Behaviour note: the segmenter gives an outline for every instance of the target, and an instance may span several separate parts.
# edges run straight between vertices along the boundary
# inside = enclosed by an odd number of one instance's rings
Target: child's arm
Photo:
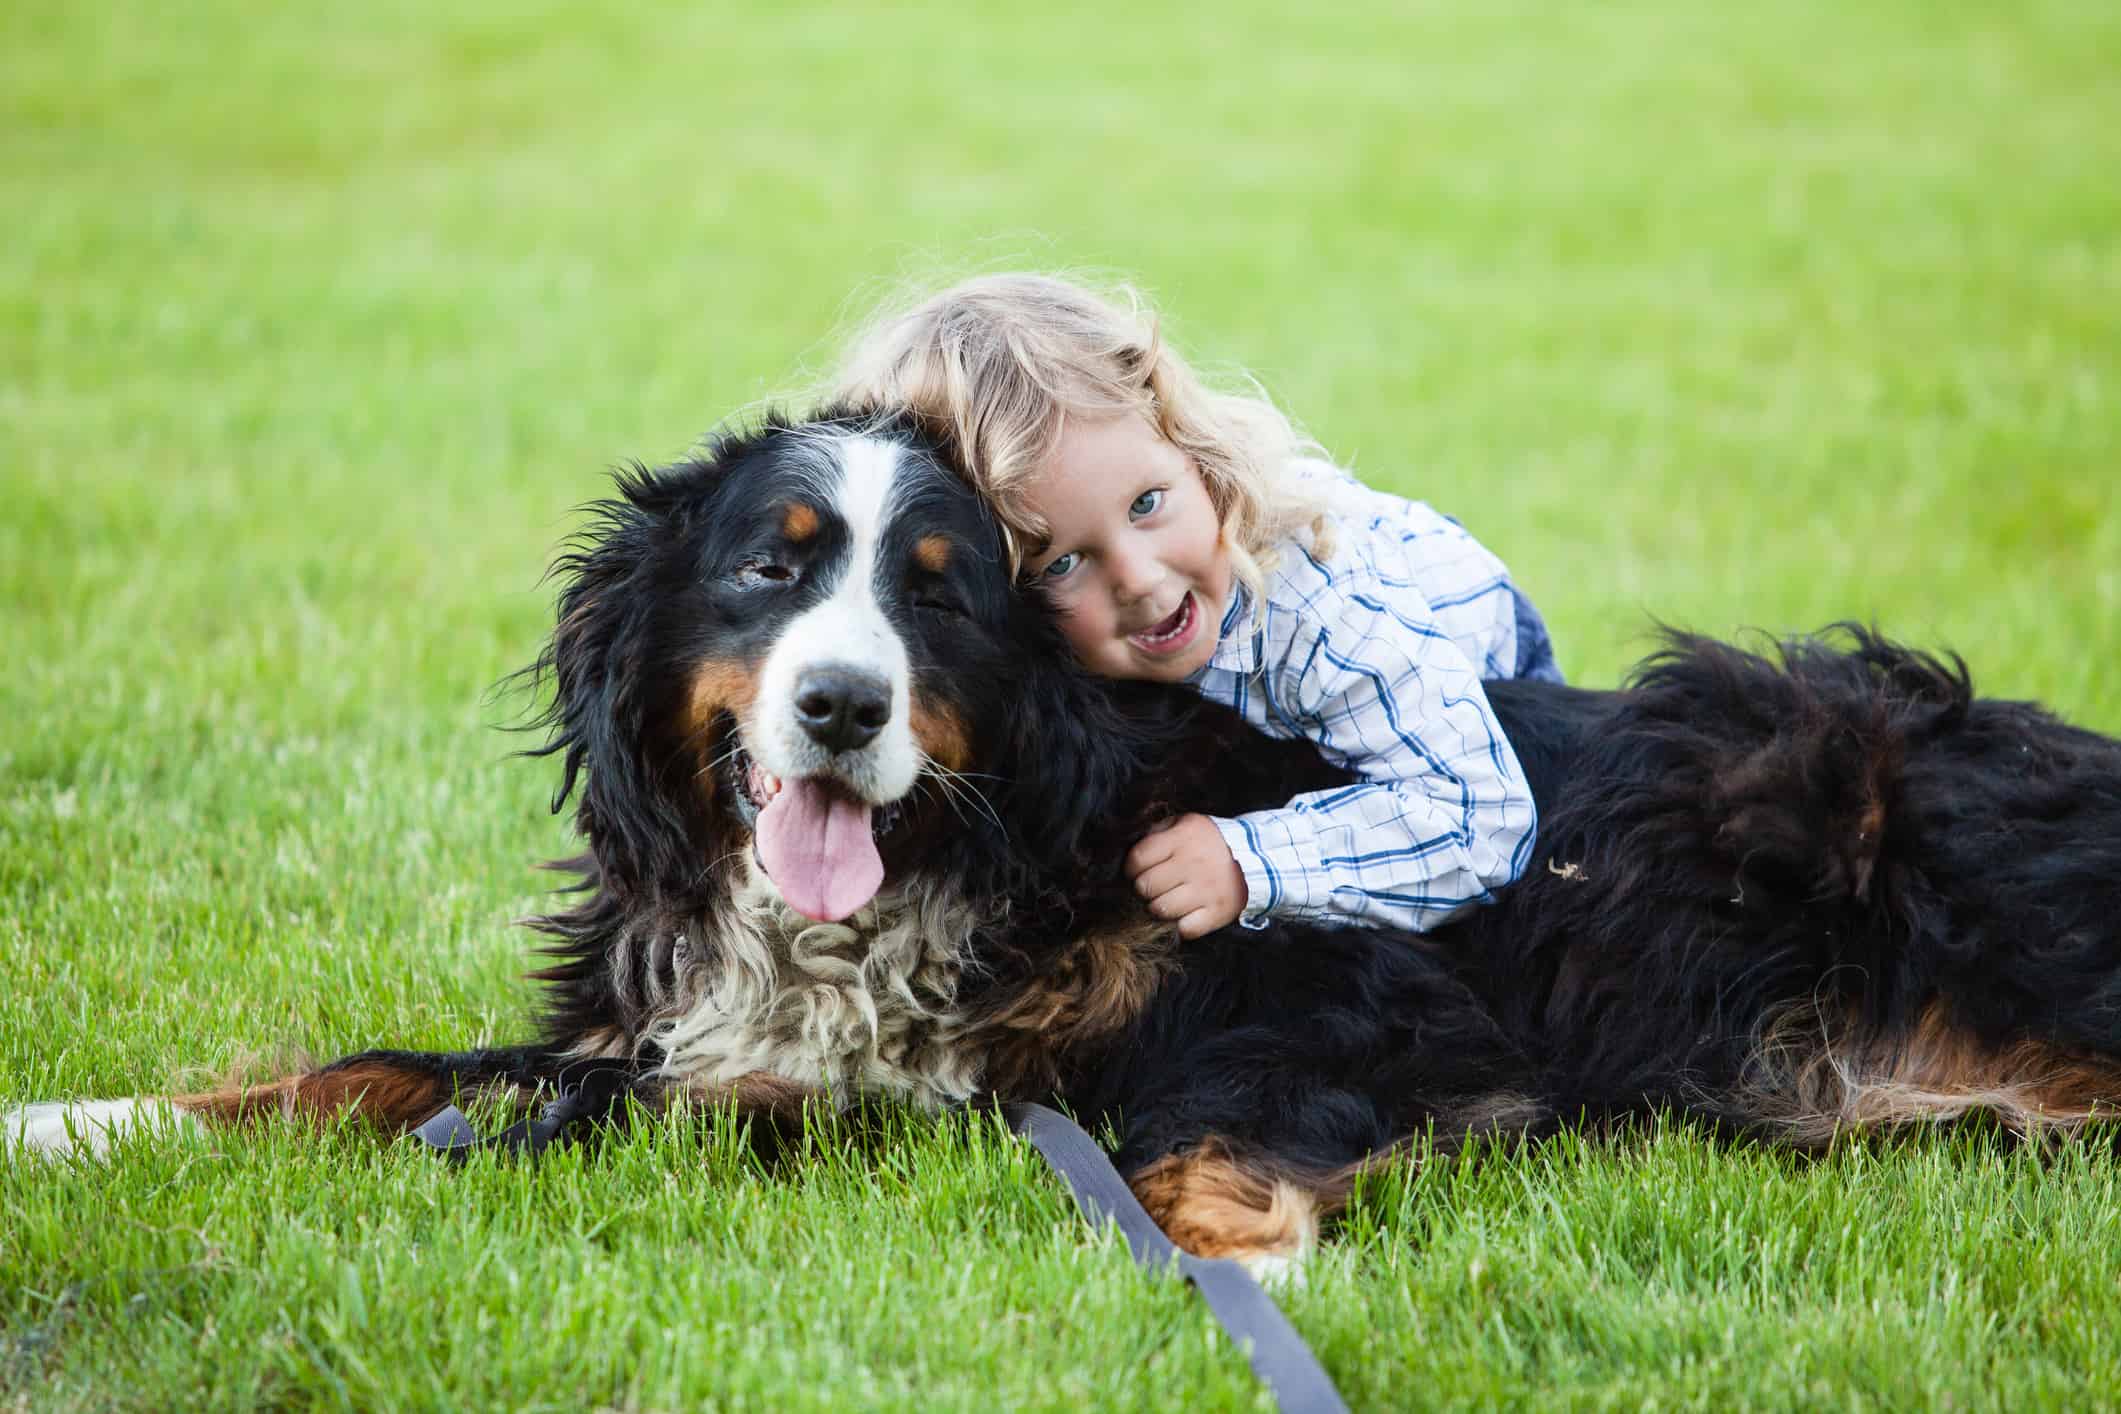
[[[1365,780],[1357,785],[1299,796],[1285,807],[1214,821],[1246,884],[1242,922],[1259,927],[1267,915],[1429,929],[1518,876],[1532,852],[1536,814],[1530,787],[1482,689],[1477,672],[1416,594],[1348,593],[1266,670],[1276,716]]]

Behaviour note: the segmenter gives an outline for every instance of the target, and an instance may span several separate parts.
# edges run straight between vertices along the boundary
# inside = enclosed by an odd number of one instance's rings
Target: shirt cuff
[[[1210,817],[1239,867],[1247,887],[1247,898],[1238,920],[1239,926],[1255,930],[1266,928],[1273,917],[1297,917],[1308,903],[1308,879],[1273,861],[1276,855],[1285,860],[1303,857],[1285,812],[1265,812],[1234,818]]]

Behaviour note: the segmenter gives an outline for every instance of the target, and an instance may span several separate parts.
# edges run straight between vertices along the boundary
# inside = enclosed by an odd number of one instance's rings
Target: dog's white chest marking
[[[761,1071],[823,1089],[842,1104],[867,1091],[934,1107],[967,1099],[979,1084],[978,1066],[957,1042],[964,1028],[955,1000],[965,947],[973,930],[988,921],[952,892],[886,892],[843,924],[818,923],[789,911],[768,882],[753,876],[702,927],[712,929],[713,946],[680,948],[672,995],[648,1034],[665,1053],[664,1073],[685,1080],[728,1083]]]

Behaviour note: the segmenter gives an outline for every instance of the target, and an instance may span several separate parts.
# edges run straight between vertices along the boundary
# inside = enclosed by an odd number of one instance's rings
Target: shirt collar
[[[1230,600],[1221,621],[1218,644],[1208,663],[1200,672],[1216,669],[1247,675],[1257,671],[1262,658],[1261,631],[1251,597],[1245,586],[1233,578]]]

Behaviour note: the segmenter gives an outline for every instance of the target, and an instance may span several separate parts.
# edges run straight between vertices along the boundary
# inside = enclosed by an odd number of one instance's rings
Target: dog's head
[[[606,887],[681,896],[724,887],[749,855],[791,908],[816,919],[841,920],[924,864],[943,862],[958,875],[1061,847],[1104,807],[1130,767],[1107,697],[1072,667],[1042,614],[1010,585],[997,528],[983,505],[909,419],[831,415],[800,425],[773,420],[672,468],[630,471],[555,567],[563,582],[556,630],[541,664],[555,683],[547,747],[565,760],[556,810],[580,784],[578,818]]]

